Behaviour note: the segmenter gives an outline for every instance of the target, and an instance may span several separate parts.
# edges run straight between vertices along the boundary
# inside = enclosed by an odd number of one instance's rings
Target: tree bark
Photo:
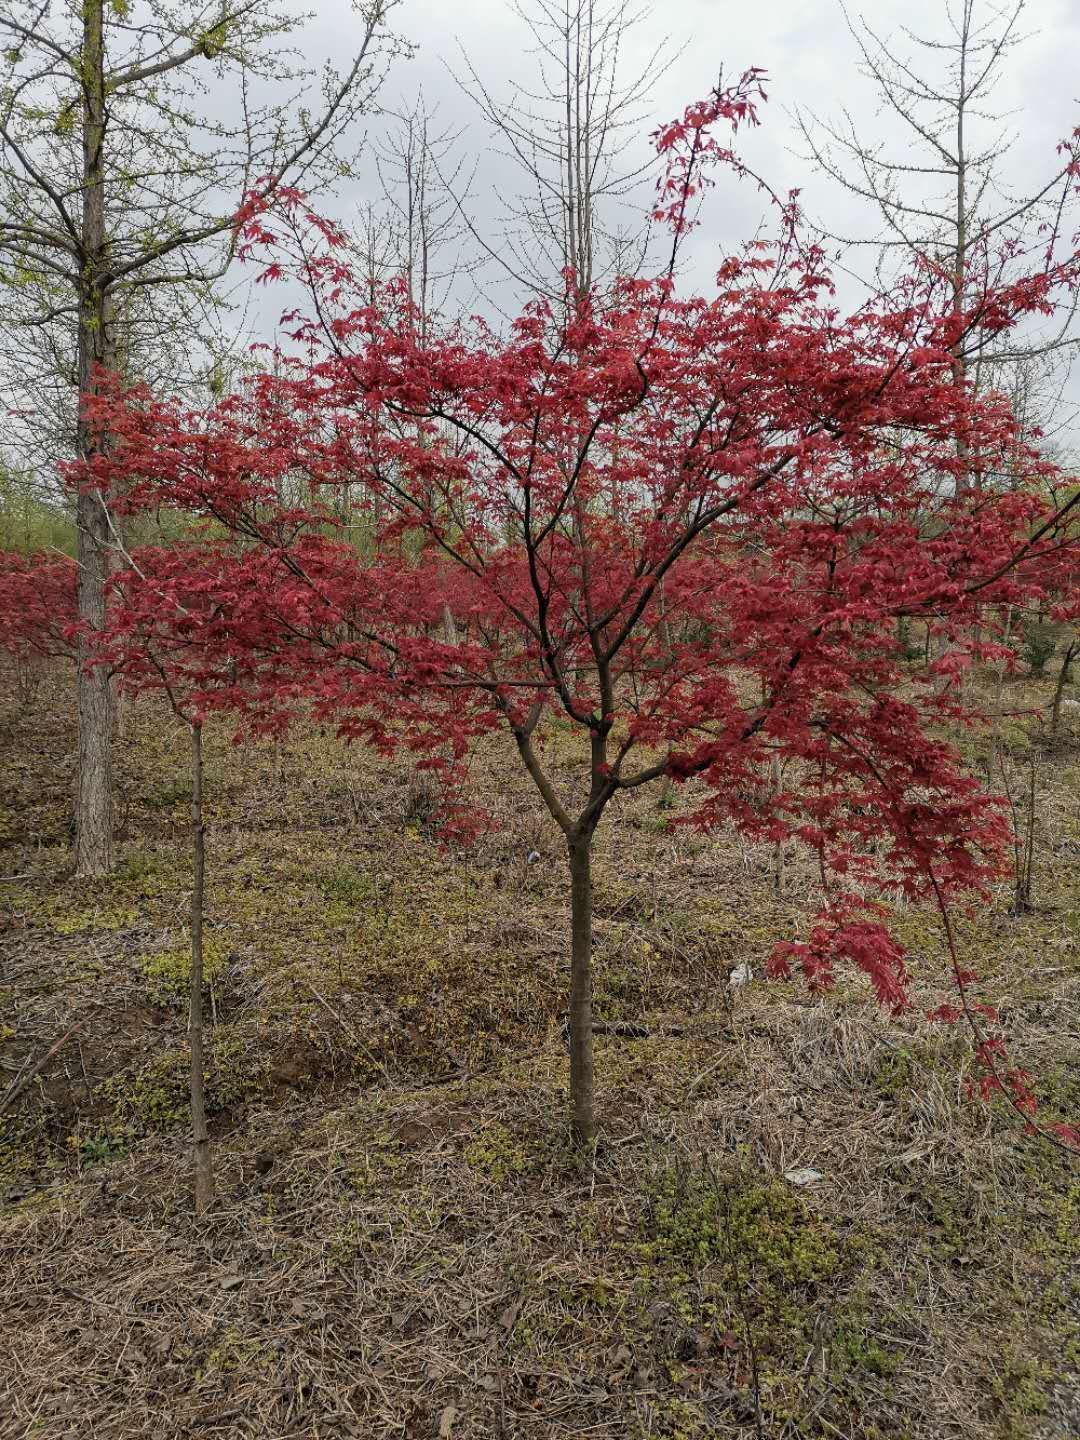
[[[202,997],[203,975],[203,921],[205,849],[202,801],[202,724],[191,723],[193,880],[191,906],[191,953],[189,1035],[191,1064],[190,1073],[190,1102],[193,1142],[194,1197],[196,1215],[203,1212],[213,1196],[212,1162],[206,1121]]]
[[[452,611],[448,603],[443,604],[443,618],[444,640],[447,645],[456,646],[460,643],[460,639]]]
[[[1066,650],[1058,675],[1052,705],[1050,732],[1052,736],[1056,736],[1059,728],[1064,689],[1069,677],[1072,663],[1080,651],[1080,636],[1071,641]]]
[[[673,663],[673,644],[670,626],[667,615],[667,608],[663,577],[657,587],[658,622],[657,627],[659,637],[667,664]],[[675,783],[673,777],[669,774],[664,776],[658,798],[658,808],[667,809],[673,807],[675,796]]]
[[[570,1036],[570,1088],[573,1134],[579,1144],[591,1145],[596,1136],[591,976],[592,913],[591,876],[591,852],[592,834],[578,834],[568,837],[569,860],[571,880],[571,983],[569,1024]]]
[[[83,637],[78,644],[77,702],[79,734],[76,809],[76,873],[81,877],[100,877],[109,874],[113,864],[112,761],[113,692],[107,670],[101,666],[88,668],[90,647]],[[98,496],[80,495],[78,503],[78,611],[80,620],[92,630],[99,630],[105,622],[105,586],[107,553],[104,527],[107,523],[103,506]]]
[[[777,895],[782,895],[784,886],[784,844],[783,840],[776,840],[774,847],[774,890]],[[770,781],[773,797],[777,796],[782,788],[781,766],[779,756],[773,755],[770,765]]]
[[[77,363],[80,400],[94,389],[96,367],[110,365],[108,307],[104,283],[105,249],[104,149],[106,124],[105,103],[103,0],[83,0],[82,142],[83,146],[81,260],[77,344]],[[76,873],[83,877],[100,877],[111,872],[113,859],[112,764],[113,693],[105,667],[87,667],[90,647],[84,638],[78,644],[77,701],[79,732],[76,813]],[[101,630],[105,622],[105,596],[110,540],[106,497],[91,490],[79,495],[77,506],[78,550],[78,618],[91,631]],[[97,437],[80,410],[77,443],[80,459],[90,459],[98,447]]]

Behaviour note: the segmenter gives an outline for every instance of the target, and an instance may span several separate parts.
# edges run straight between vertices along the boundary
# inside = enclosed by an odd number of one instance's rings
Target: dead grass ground
[[[191,1218],[184,1122],[184,933],[187,887],[185,737],[148,701],[129,709],[120,746],[122,863],[114,881],[88,888],[66,878],[73,727],[63,673],[47,673],[33,695],[8,689],[0,703],[2,884],[0,1088],[75,1023],[81,1027],[8,1118],[0,1160],[0,1436],[598,1437],[602,1440],[718,1440],[725,1436],[1060,1440],[1080,1435],[1080,1174],[1067,1160],[1018,1135],[1010,1115],[966,1101],[963,1036],[881,1018],[854,981],[824,1003],[759,980],[732,992],[727,975],[806,921],[815,880],[808,857],[788,855],[783,897],[772,891],[770,854],[683,829],[642,795],[605,825],[597,867],[597,1013],[649,1026],[647,1038],[598,1040],[603,1147],[586,1165],[565,1137],[565,890],[560,850],[508,757],[493,749],[474,779],[501,826],[467,852],[443,853],[427,828],[429,798],[415,778],[310,730],[276,748],[232,749],[223,730],[208,737],[211,1099],[220,1199],[202,1221]],[[965,952],[1003,1013],[1015,1054],[1038,1074],[1047,1115],[1080,1114],[1080,745],[1039,754],[1040,861],[1035,913],[1012,918],[1007,893],[959,923]],[[894,919],[915,954],[921,998],[943,998],[941,941],[933,915],[905,908]],[[798,1189],[782,1177],[800,1165],[821,1171],[821,1181]],[[1019,766],[1027,739],[1007,736]]]

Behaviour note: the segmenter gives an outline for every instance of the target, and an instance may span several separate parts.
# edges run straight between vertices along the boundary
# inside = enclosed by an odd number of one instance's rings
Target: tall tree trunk
[[[81,637],[78,646],[77,702],[79,731],[76,809],[76,873],[84,878],[106,876],[112,869],[113,831],[112,800],[112,751],[113,695],[108,673],[104,667],[86,668],[90,647]],[[78,503],[78,618],[92,630],[99,630],[105,622],[105,584],[107,556],[104,507],[97,496],[80,495]]]
[[[190,1005],[189,1013],[190,1073],[190,1103],[192,1126],[195,1212],[201,1215],[213,1196],[212,1162],[206,1121],[202,997],[203,975],[203,922],[205,847],[202,802],[202,724],[191,723],[193,879],[190,917],[191,939]]]
[[[596,1137],[591,977],[592,915],[591,873],[591,832],[582,835],[580,831],[568,838],[571,885],[571,984],[569,1026],[570,1036],[570,1088],[573,1132],[576,1140],[583,1145],[591,1144]]]
[[[82,247],[77,344],[79,401],[93,389],[95,367],[111,362],[104,281],[105,239],[104,149],[106,121],[105,110],[103,0],[83,0],[83,102]],[[76,873],[87,878],[110,873],[113,855],[112,754],[113,693],[107,671],[102,667],[87,668],[89,646],[80,639],[78,649],[77,700],[79,732],[76,810]],[[104,495],[90,491],[80,494],[77,504],[78,550],[78,618],[93,632],[105,624],[105,591],[109,552],[109,518]],[[99,445],[80,408],[77,439],[79,458],[90,459]]]
[[[663,577],[657,587],[657,598],[658,614],[657,631],[667,664],[673,664],[673,644],[670,626],[667,615],[667,608]],[[663,809],[673,808],[675,799],[675,782],[669,773],[664,776],[658,798],[658,808]]]
[[[777,840],[774,845],[774,870],[773,879],[774,889],[777,895],[782,895],[784,886],[784,840]],[[782,780],[781,765],[779,756],[773,755],[770,765],[770,782],[773,798],[779,795],[782,789]]]

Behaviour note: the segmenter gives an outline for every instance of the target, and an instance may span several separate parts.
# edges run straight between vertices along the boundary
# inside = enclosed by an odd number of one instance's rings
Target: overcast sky
[[[666,40],[681,53],[657,84],[640,144],[646,153],[648,130],[708,92],[721,67],[729,77],[754,64],[768,70],[770,97],[760,130],[744,147],[778,190],[800,185],[808,211],[836,230],[858,222],[858,212],[834,187],[815,175],[791,150],[798,144],[791,113],[797,105],[834,116],[848,108],[869,138],[907,143],[898,118],[882,111],[870,82],[859,73],[859,57],[837,0],[680,0],[657,3],[641,0],[642,22],[629,35],[624,67],[628,77],[642,68],[655,47]],[[491,153],[489,134],[449,71],[461,71],[463,51],[495,91],[510,76],[529,78],[536,64],[528,52],[528,35],[509,0],[403,0],[394,17],[396,28],[418,46],[414,59],[395,64],[382,95],[388,107],[409,103],[421,87],[448,127],[464,130],[461,150],[482,157],[474,193],[477,206],[490,205],[504,168]],[[1076,65],[1080,47],[1079,0],[1028,0],[1020,28],[1028,37],[1009,57],[998,93],[999,109],[1010,112],[1018,139],[1007,169],[1020,184],[1054,166],[1056,142],[1080,123]],[[853,18],[863,13],[882,37],[895,39],[900,52],[911,49],[902,32],[903,25],[929,38],[948,36],[948,0],[874,0],[873,5],[848,7]],[[348,0],[320,0],[316,32],[320,48],[329,34],[339,52],[355,22]],[[760,201],[750,192],[737,196],[728,188],[723,199],[733,242],[761,212]],[[995,6],[980,0],[976,13],[989,17]],[[713,224],[722,223],[714,205]]]
[[[637,74],[662,42],[677,54],[646,103],[638,146],[642,160],[650,155],[648,132],[709,91],[721,69],[728,78],[754,64],[768,71],[769,103],[763,108],[761,129],[739,141],[740,150],[780,193],[799,186],[806,215],[829,231],[870,235],[879,228],[871,210],[800,159],[794,112],[797,106],[836,119],[846,108],[867,141],[882,142],[894,155],[903,154],[911,133],[885,108],[864,74],[838,0],[680,0],[664,3],[641,0],[642,21],[629,33],[623,64],[627,79]],[[411,107],[421,89],[442,126],[460,133],[456,153],[474,172],[468,204],[479,230],[494,237],[501,197],[517,186],[512,167],[500,156],[485,123],[453,77],[465,72],[464,55],[494,93],[505,95],[512,77],[527,82],[537,71],[528,33],[509,0],[403,0],[394,14],[394,28],[416,46],[414,57],[394,63],[380,97],[387,111]],[[1001,170],[1005,184],[1020,192],[1054,171],[1057,142],[1080,123],[1076,58],[1080,53],[1080,0],[1027,0],[1019,31],[1027,37],[1008,57],[993,101],[1017,139]],[[703,224],[694,241],[694,281],[705,285],[715,259],[750,236],[768,208],[755,188],[725,179],[710,196]],[[903,26],[929,38],[949,38],[949,0],[876,0],[871,6],[849,8],[853,20],[862,13],[899,54],[912,53]],[[348,0],[318,0],[318,15],[304,31],[305,51],[333,55],[340,64],[359,27]],[[372,166],[362,166],[358,179],[336,198],[332,209],[347,221],[378,188]],[[977,0],[977,19],[991,19],[995,6],[989,0]],[[371,138],[376,141],[386,121],[372,119]]]

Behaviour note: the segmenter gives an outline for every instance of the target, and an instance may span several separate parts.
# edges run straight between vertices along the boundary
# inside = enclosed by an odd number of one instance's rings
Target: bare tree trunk
[[[997,681],[990,735],[990,759],[987,766],[987,783],[990,783],[994,761],[1000,762],[1000,733],[1004,696],[1004,688],[1006,668],[1006,662],[1003,658],[998,663]],[[1007,607],[1003,639],[1003,645],[1009,646],[1014,618],[1014,609],[1011,605]]]
[[[81,636],[78,645],[77,703],[79,730],[76,812],[76,873],[83,878],[105,876],[112,870],[113,832],[112,799],[112,733],[113,691],[105,666],[87,667],[90,647]],[[105,508],[97,495],[80,495],[78,503],[78,616],[92,631],[101,629],[105,621],[105,583],[107,564]]]
[[[592,834],[579,831],[568,837],[569,860],[571,880],[571,984],[569,1026],[570,1036],[570,1087],[573,1134],[578,1143],[589,1146],[596,1138],[591,978],[592,913],[591,877],[591,854]]]
[[[936,661],[944,660],[950,651],[949,637],[941,631],[935,638],[934,648]],[[942,693],[950,687],[951,681],[948,673],[941,673],[936,677],[935,688],[938,693]]]
[[[1036,763],[1033,757],[1030,763],[1028,807],[1028,823],[1024,862],[1023,890],[1022,899],[1026,909],[1034,909],[1033,889],[1036,831]]]
[[[442,617],[444,633],[444,640],[447,645],[456,646],[460,643],[460,639],[452,611],[448,603],[444,603]]]
[[[1076,636],[1069,644],[1062,661],[1057,680],[1052,704],[1050,732],[1052,736],[1056,736],[1059,728],[1064,689],[1069,676],[1072,663],[1080,651],[1080,636]]]
[[[657,627],[660,640],[667,662],[671,662],[673,655],[673,645],[669,621],[668,621],[663,577],[657,587],[658,622]],[[675,800],[675,782],[669,773],[663,780],[657,802],[660,809],[672,808]]]
[[[777,895],[782,895],[784,884],[784,844],[783,840],[776,840],[774,848],[774,889]],[[778,796],[782,788],[781,764],[779,756],[773,755],[770,766],[770,781],[773,797]]]
[[[213,1196],[212,1162],[206,1121],[202,996],[203,974],[203,921],[205,849],[202,801],[202,729],[200,723],[191,723],[193,880],[191,907],[191,955],[189,1033],[191,1066],[190,1073],[190,1102],[193,1142],[194,1197],[196,1215],[203,1212]]]
[[[105,252],[105,209],[104,176],[105,110],[103,0],[86,0],[83,9],[83,83],[82,266],[79,281],[77,353],[80,399],[93,391],[95,367],[109,364],[107,306],[102,274]],[[80,638],[78,650],[77,700],[79,731],[76,813],[76,873],[83,877],[99,877],[111,872],[113,856],[112,761],[113,695],[109,675],[103,666],[87,667],[89,646]],[[104,496],[89,490],[79,496],[77,504],[78,550],[78,616],[91,631],[100,630],[105,624],[105,592],[109,552],[109,519]],[[77,442],[80,458],[90,459],[98,446],[94,431],[80,412]]]

